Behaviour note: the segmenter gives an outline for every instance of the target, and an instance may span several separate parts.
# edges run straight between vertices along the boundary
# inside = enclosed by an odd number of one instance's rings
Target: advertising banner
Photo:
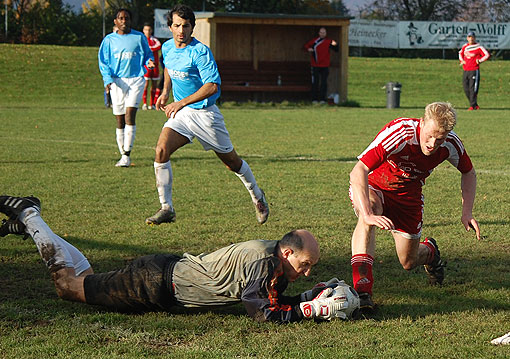
[[[382,48],[398,48],[398,21],[376,21],[359,19],[361,20],[351,20],[349,27],[349,46],[375,47]]]
[[[474,32],[478,42],[488,49],[506,49],[510,48],[510,39],[509,37],[510,23],[489,23],[455,22],[432,22],[410,21],[400,21],[398,24],[399,44],[399,48],[404,49],[440,49],[461,48],[466,41],[467,33]]]
[[[167,24],[167,20],[166,16],[169,10],[167,9],[155,9],[154,36],[159,39],[167,39],[172,37],[172,35],[169,29]]]
[[[467,34],[471,31],[475,33],[477,41],[489,50],[498,49],[510,49],[510,23],[450,22],[412,21],[383,21],[361,20],[356,19],[350,21],[349,38],[349,46],[355,46],[408,49],[460,49],[466,41]]]

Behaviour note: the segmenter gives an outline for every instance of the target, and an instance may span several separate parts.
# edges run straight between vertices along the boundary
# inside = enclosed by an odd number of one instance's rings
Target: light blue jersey
[[[140,77],[144,75],[145,71],[143,66],[148,64],[149,59],[154,60],[153,53],[150,49],[148,42],[144,34],[138,31],[131,29],[130,33],[122,35],[115,32],[107,35],[103,40],[100,47],[98,55],[99,67],[101,74],[103,78],[104,86],[113,82],[113,78],[127,78]]]
[[[174,101],[178,101],[193,94],[206,83],[215,83],[220,85],[221,81],[217,65],[210,49],[194,38],[185,48],[176,48],[173,38],[165,42],[162,47],[162,51],[164,64],[172,81],[172,88]],[[190,107],[196,109],[205,108],[215,104],[216,100],[220,95],[220,88],[217,93],[201,101],[188,105]]]

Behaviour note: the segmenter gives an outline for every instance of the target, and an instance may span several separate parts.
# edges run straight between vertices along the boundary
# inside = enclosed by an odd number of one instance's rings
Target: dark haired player
[[[115,15],[114,23],[118,30],[107,35],[102,41],[98,55],[99,69],[101,73],[106,91],[111,95],[113,113],[117,121],[116,138],[121,158],[116,164],[117,167],[129,167],[131,163],[130,155],[134,143],[136,132],[136,114],[143,92],[145,82],[143,76],[145,71],[144,64],[149,68],[154,68],[154,58],[146,38],[143,33],[131,29],[131,12],[127,9],[119,9]]]
[[[223,163],[238,176],[249,192],[256,211],[257,221],[261,224],[266,223],[269,213],[269,208],[264,193],[259,187],[248,163],[241,159],[235,151],[224,123],[224,118],[215,104],[220,95],[220,77],[216,63],[210,49],[191,36],[195,25],[195,15],[187,5],[176,5],[168,14],[168,25],[174,38],[164,43],[162,50],[165,68],[164,73],[164,88],[156,104],[156,109],[162,109],[168,119],[164,125],[157,143],[154,166],[157,188],[161,207],[154,215],[146,219],[147,224],[161,224],[175,221],[176,216],[172,200],[172,188],[173,176],[170,156],[181,147],[191,142],[195,138],[199,141],[205,150],[213,150]],[[174,102],[166,105],[171,85]]]

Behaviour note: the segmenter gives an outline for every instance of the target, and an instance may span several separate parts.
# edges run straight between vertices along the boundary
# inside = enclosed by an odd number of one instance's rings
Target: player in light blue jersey
[[[144,65],[151,69],[155,66],[152,52],[149,47],[146,37],[143,33],[131,29],[131,12],[126,9],[118,9],[114,22],[118,30],[106,36],[101,43],[98,55],[99,68],[101,73],[106,91],[111,94],[113,113],[117,119],[116,137],[119,150],[122,156],[115,166],[120,167],[129,167],[131,163],[130,156],[136,133],[136,112],[142,96],[145,82],[143,76],[145,72]]]
[[[165,68],[164,74],[165,78],[164,87],[155,107],[164,111],[168,119],[162,130],[157,144],[154,164],[157,188],[161,207],[155,215],[146,219],[146,224],[158,224],[175,221],[175,212],[172,201],[172,184],[173,178],[170,157],[176,150],[197,138],[205,150],[213,150],[223,163],[239,177],[249,192],[255,207],[258,222],[262,224],[266,222],[269,213],[269,209],[264,193],[259,187],[248,164],[237,155],[232,144],[221,113],[215,104],[220,94],[221,81],[216,63],[210,49],[191,36],[195,25],[195,17],[192,9],[185,5],[176,5],[168,14],[168,25],[173,35],[173,40],[166,41],[162,48]],[[166,105],[169,96],[170,82],[173,92],[174,102]]]

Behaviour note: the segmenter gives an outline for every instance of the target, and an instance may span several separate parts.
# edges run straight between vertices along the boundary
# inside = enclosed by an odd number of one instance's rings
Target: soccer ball
[[[333,315],[334,317],[339,318],[345,320],[356,318],[359,316],[360,307],[360,303],[359,296],[355,289],[348,285],[343,281],[339,281],[333,291],[327,298],[333,298],[334,302],[334,305],[332,309]]]

